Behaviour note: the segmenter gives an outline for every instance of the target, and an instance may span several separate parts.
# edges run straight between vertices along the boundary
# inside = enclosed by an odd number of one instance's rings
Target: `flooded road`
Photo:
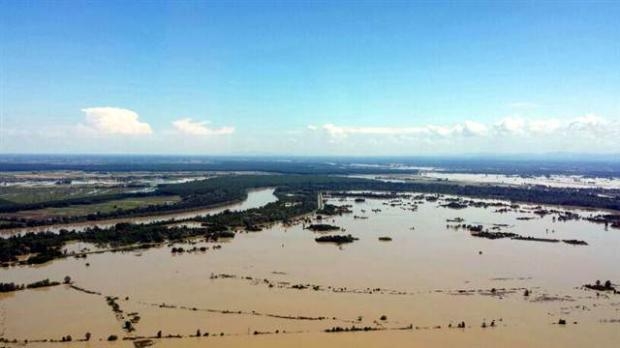
[[[93,254],[84,259],[63,259],[39,266],[0,269],[2,282],[28,283],[46,278],[60,280],[69,275],[78,289],[65,285],[0,295],[0,332],[4,338],[57,339],[70,334],[74,340],[92,332],[92,346],[104,345],[110,334],[120,337],[155,336],[161,330],[163,339],[151,338],[156,347],[196,347],[206,345],[224,347],[283,347],[287,346],[365,347],[402,346],[507,347],[582,347],[595,339],[597,347],[616,347],[620,337],[620,295],[584,290],[581,286],[599,279],[620,283],[617,248],[620,243],[620,231],[582,220],[558,222],[552,214],[541,217],[533,213],[533,207],[523,205],[514,211],[497,212],[495,207],[454,209],[441,206],[445,201],[367,199],[357,203],[350,197],[345,200],[330,198],[327,203],[351,206],[352,213],[321,220],[344,229],[329,234],[351,234],[360,240],[344,245],[315,243],[315,238],[322,235],[303,228],[301,222],[289,227],[277,224],[261,232],[239,233],[230,242],[210,243],[200,240],[141,251]],[[473,237],[469,231],[447,227],[458,217],[465,224],[481,224],[486,227],[501,226],[502,231],[537,237],[585,240],[587,246],[504,239],[495,240]],[[326,333],[328,328],[353,326],[371,331]],[[121,327],[136,312],[140,319],[133,324],[135,331],[127,332]],[[171,247],[191,248],[205,246],[207,251],[171,253]],[[115,297],[122,314],[113,312],[105,296]],[[391,243],[377,240],[385,235],[392,238]],[[131,346],[130,342],[116,342],[115,346]],[[586,217],[592,212],[575,210]],[[198,329],[203,337],[191,337]],[[181,334],[183,338],[165,338]],[[456,328],[462,321],[466,328]],[[70,346],[86,346],[75,342]],[[566,325],[557,325],[562,318]]]

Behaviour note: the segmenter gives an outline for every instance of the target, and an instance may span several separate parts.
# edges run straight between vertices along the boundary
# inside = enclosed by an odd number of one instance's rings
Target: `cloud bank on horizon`
[[[46,144],[46,150],[53,152],[72,152],[75,143],[65,141],[70,138],[79,142],[89,138],[88,144],[80,145],[81,152],[118,153],[154,153],[235,154],[241,153],[322,155],[326,154],[349,155],[413,155],[422,154],[492,152],[500,153],[578,151],[586,147],[596,152],[613,153],[620,149],[620,120],[606,118],[592,114],[569,118],[540,118],[517,116],[504,117],[491,122],[471,120],[449,124],[395,125],[366,126],[360,125],[340,125],[328,123],[281,131],[276,125],[271,129],[261,133],[249,128],[229,126],[212,126],[210,122],[184,117],[172,120],[167,127],[155,128],[149,123],[149,119],[126,107],[83,107],[84,119],[73,124],[59,125],[49,129],[0,129],[4,141],[20,137]]]
[[[415,126],[404,125],[400,126],[391,125],[381,126],[341,126],[330,123],[321,126],[307,125],[308,133],[299,136],[307,136],[313,133],[324,133],[330,138],[330,142],[345,142],[347,138],[356,136],[380,138],[400,137],[404,139],[423,139],[430,140],[438,138],[487,138],[511,136],[525,137],[534,143],[539,138],[544,138],[556,135],[573,139],[585,138],[614,141],[620,136],[620,121],[611,120],[592,114],[567,119],[553,118],[530,118],[510,116],[491,123],[485,123],[469,120],[449,125],[441,124],[430,124]],[[90,107],[82,109],[85,114],[84,124],[80,123],[77,127],[84,127],[101,135],[112,135],[135,136],[154,134],[153,128],[134,111],[118,107]],[[234,135],[236,128],[231,126],[211,127],[209,121],[197,121],[190,118],[181,118],[171,122],[172,130],[178,134],[188,136],[213,136]]]
[[[535,140],[535,136],[547,136],[552,134],[569,135],[580,137],[611,137],[620,134],[620,122],[616,120],[608,120],[593,114],[583,116],[570,119],[549,118],[543,119],[536,119],[512,116],[503,118],[496,122],[487,124],[469,120],[451,125],[436,125],[432,124],[412,127],[407,126],[403,127],[388,126],[376,127],[342,126],[331,124],[325,124],[319,127],[314,125],[308,125],[308,129],[312,131],[321,131],[336,139],[341,139],[351,135],[399,136],[436,137],[488,137],[509,135],[528,136]]]

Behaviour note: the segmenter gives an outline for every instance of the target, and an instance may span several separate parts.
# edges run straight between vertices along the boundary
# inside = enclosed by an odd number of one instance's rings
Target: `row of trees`
[[[264,187],[276,187],[275,194],[278,198],[277,202],[270,203],[262,207],[239,212],[226,211],[222,213],[197,219],[203,223],[204,228],[193,228],[181,226],[163,226],[170,222],[162,222],[139,225],[122,223],[108,229],[93,228],[80,232],[64,230],[57,234],[49,232],[16,236],[0,240],[0,262],[15,261],[19,255],[34,254],[26,263],[43,263],[55,258],[62,257],[61,248],[68,241],[79,241],[116,246],[135,244],[147,245],[161,243],[167,240],[172,241],[202,235],[209,238],[209,233],[229,231],[240,227],[250,231],[259,230],[261,225],[277,222],[286,222],[297,216],[313,211],[318,208],[317,193],[321,191],[338,191],[359,190],[397,192],[413,192],[449,194],[549,204],[587,206],[620,210],[620,198],[594,195],[591,190],[505,187],[497,186],[465,186],[442,183],[391,183],[344,177],[295,175],[241,175],[239,176],[224,176],[207,180],[178,184],[161,186],[156,192],[167,195],[173,194],[182,196],[182,201],[170,208],[185,208],[233,201],[245,198],[249,189]]]
[[[208,239],[212,240],[225,237],[234,237],[232,231],[239,228],[250,230],[258,230],[258,226],[279,221],[288,221],[294,217],[317,209],[316,190],[292,190],[288,188],[277,188],[275,193],[279,200],[261,207],[239,212],[225,211],[219,214],[204,217],[197,220],[202,222],[203,227],[189,227],[182,225],[169,226],[170,221],[157,222],[148,224],[141,224],[119,223],[112,227],[103,229],[98,227],[89,228],[81,232],[76,231],[62,230],[57,233],[50,232],[32,233],[12,236],[8,238],[0,239],[0,262],[7,262],[16,261],[21,256],[34,254],[24,262],[29,264],[46,262],[53,259],[68,256],[61,251],[63,245],[70,241],[78,241],[114,247],[130,245],[140,245],[145,247],[162,243],[166,241],[176,241],[198,236],[203,236]],[[287,204],[293,202],[297,204]]]
[[[0,293],[5,292],[9,292],[18,291],[26,289],[31,289],[44,287],[55,286],[61,283],[56,281],[51,281],[48,279],[43,280],[34,282],[26,285],[24,284],[17,284],[12,282],[6,283],[0,283]]]

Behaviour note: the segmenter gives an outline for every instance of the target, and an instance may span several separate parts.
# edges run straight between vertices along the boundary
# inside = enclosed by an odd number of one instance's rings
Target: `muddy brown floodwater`
[[[583,289],[582,285],[599,279],[620,283],[619,253],[620,231],[582,220],[554,222],[552,214],[540,218],[527,206],[500,214],[493,207],[454,209],[439,206],[444,202],[419,202],[414,212],[411,197],[392,205],[387,200],[369,199],[362,203],[329,199],[335,205],[351,204],[353,213],[323,220],[344,229],[329,234],[351,234],[360,240],[340,246],[314,242],[320,234],[304,229],[301,223],[287,227],[278,224],[259,232],[239,233],[232,241],[216,244],[196,239],[193,244],[177,243],[173,247],[209,247],[205,252],[171,253],[171,245],[142,251],[93,254],[84,259],[62,259],[37,267],[13,267],[0,270],[1,282],[28,283],[46,278],[61,280],[68,275],[74,284],[0,294],[0,338],[23,340],[59,339],[70,334],[75,341],[64,346],[133,346],[132,341],[122,341],[122,337],[153,337],[161,330],[161,338],[147,338],[157,347],[317,347],[585,347],[617,347],[620,340],[620,295]],[[589,245],[477,238],[464,229],[447,228],[447,219],[462,218],[464,224],[481,224],[486,227],[533,237],[585,240]],[[324,332],[333,328],[353,328],[369,331]],[[77,342],[87,331],[93,335],[89,343]],[[135,331],[127,332],[122,327],[132,318]],[[114,312],[106,296],[114,297],[119,311]],[[121,340],[109,344],[105,339],[116,334]],[[57,343],[31,343],[27,345],[48,347]],[[572,210],[586,216],[592,212]],[[392,241],[378,241],[387,235]],[[199,329],[202,337],[192,337]],[[462,321],[466,328],[457,328]]]

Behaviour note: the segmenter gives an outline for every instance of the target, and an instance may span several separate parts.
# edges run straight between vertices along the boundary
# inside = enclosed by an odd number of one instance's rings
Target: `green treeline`
[[[180,184],[162,185],[156,192],[167,195],[174,194],[182,197],[181,202],[169,206],[174,209],[206,206],[240,200],[245,198],[249,189],[264,187],[274,187],[278,201],[261,207],[239,212],[224,211],[220,214],[193,219],[202,223],[200,228],[165,226],[171,222],[140,224],[121,223],[108,229],[93,228],[80,232],[63,230],[59,233],[32,233],[0,239],[0,262],[15,262],[18,256],[31,255],[25,263],[43,263],[53,259],[66,256],[60,251],[65,242],[80,241],[116,247],[135,244],[146,245],[179,240],[195,236],[216,237],[215,233],[229,231],[239,228],[249,231],[260,230],[264,225],[276,222],[286,222],[294,217],[314,211],[318,208],[317,193],[323,191],[345,191],[349,190],[435,193],[525,202],[539,204],[569,205],[620,210],[620,197],[599,196],[596,190],[580,189],[530,188],[472,185],[459,185],[447,183],[389,183],[371,180],[329,176],[283,175],[240,175],[236,176],[224,176],[211,179]]]
[[[32,233],[0,239],[0,262],[15,262],[18,256],[31,255],[24,263],[29,264],[37,264],[46,262],[56,258],[65,257],[61,250],[62,246],[69,241],[78,241],[113,247],[118,247],[130,245],[154,245],[168,241],[177,241],[196,236],[203,236],[211,240],[231,234],[221,233],[238,228],[249,230],[259,230],[262,225],[277,222],[286,222],[295,217],[312,211],[317,208],[317,192],[313,189],[296,189],[280,187],[274,191],[279,200],[261,207],[238,212],[225,211],[219,214],[204,217],[193,220],[202,222],[204,227],[167,226],[167,222],[161,222],[146,224],[119,223],[112,227],[104,229],[93,227],[81,232],[62,230],[58,233],[47,232],[39,233]]]
[[[4,219],[0,228],[30,227],[49,224],[88,221],[172,212],[194,209],[240,201],[246,198],[248,190],[265,187],[277,187],[283,189],[297,189],[333,191],[359,190],[376,191],[434,193],[483,198],[497,199],[539,204],[564,205],[620,210],[620,197],[612,195],[602,195],[600,189],[584,189],[533,187],[518,187],[456,184],[448,182],[415,182],[397,183],[339,176],[311,175],[226,175],[210,179],[179,184],[160,185],[155,192],[141,195],[177,195],[182,198],[179,202],[172,204],[152,205],[125,210],[79,216],[48,217],[43,219],[21,218]],[[111,199],[126,198],[122,195],[107,195],[83,198],[76,198],[60,201],[37,203],[37,208],[48,206],[64,206],[75,204],[103,202]],[[0,212],[18,209],[13,206],[0,208]]]
[[[160,185],[155,192],[138,194],[121,194],[86,197],[24,205],[15,204],[4,207],[0,206],[0,213],[12,212],[27,209],[39,209],[47,207],[63,207],[75,204],[89,204],[130,197],[141,197],[157,195],[163,196],[174,195],[180,196],[181,200],[175,204],[157,205],[150,205],[133,209],[119,210],[106,213],[90,214],[83,216],[69,216],[47,217],[42,219],[24,218],[5,218],[0,227],[2,229],[39,226],[44,225],[118,218],[180,211],[230,203],[247,199],[247,191],[251,189],[270,187],[288,187],[317,189],[328,188],[336,184],[363,182],[370,180],[330,176],[298,175],[227,175],[210,179],[179,184],[172,184]]]

